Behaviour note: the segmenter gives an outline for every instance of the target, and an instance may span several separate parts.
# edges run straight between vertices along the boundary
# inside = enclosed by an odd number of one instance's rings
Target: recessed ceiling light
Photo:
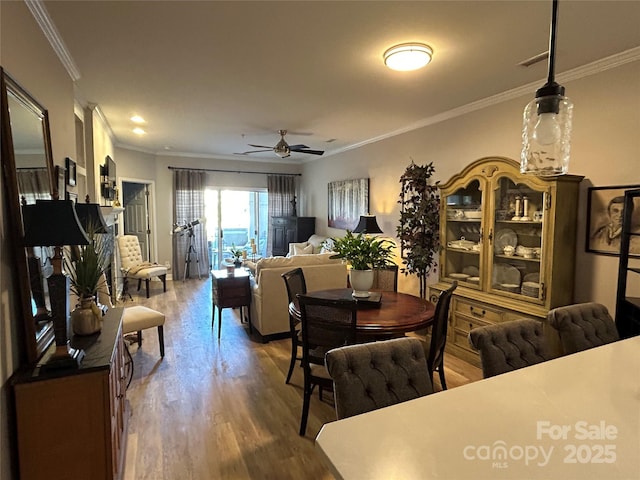
[[[137,127],[133,129],[133,132],[138,135],[142,135],[146,134],[146,131],[139,127]]]
[[[145,123],[145,119],[138,115],[133,115],[135,116],[130,117],[130,119],[133,123],[140,124]]]
[[[401,71],[409,71],[418,69],[424,67],[431,61],[433,53],[432,48],[425,44],[417,43],[405,43],[390,48],[383,53],[385,65],[394,70]]]

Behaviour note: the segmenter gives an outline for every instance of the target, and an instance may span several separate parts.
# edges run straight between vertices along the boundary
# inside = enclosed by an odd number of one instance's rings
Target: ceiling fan
[[[280,141],[273,147],[261,145],[249,144],[252,147],[261,148],[261,150],[255,150],[238,153],[240,155],[247,155],[247,154],[271,151],[275,152],[280,158],[285,158],[290,156],[291,152],[295,152],[316,155],[323,155],[324,151],[311,149],[306,145],[302,144],[290,145],[285,141],[284,137],[287,133],[287,130],[277,130],[281,137]]]

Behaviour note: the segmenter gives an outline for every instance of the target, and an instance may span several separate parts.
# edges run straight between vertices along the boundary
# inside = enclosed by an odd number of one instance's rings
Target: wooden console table
[[[216,305],[218,309],[218,339],[220,339],[222,318],[222,310],[225,308],[234,308],[239,307],[242,321],[244,321],[243,307],[247,308],[247,320],[249,327],[249,332],[252,333],[252,329],[250,308],[251,298],[250,273],[243,269],[235,269],[233,275],[229,275],[226,270],[214,270],[211,272],[212,276],[212,298],[213,302],[212,311],[212,328],[214,328]]]
[[[128,415],[128,403],[126,399],[126,382],[124,364],[124,346],[122,336],[122,308],[112,308],[104,317],[101,332],[88,336],[74,336],[71,341],[72,346],[84,349],[85,355],[79,368],[40,373],[39,365],[19,371],[10,379],[15,401],[17,439],[19,466],[19,476],[22,480],[35,479],[55,480],[72,478],[79,479],[105,480],[121,478],[124,464]],[[41,360],[46,362],[48,351]]]

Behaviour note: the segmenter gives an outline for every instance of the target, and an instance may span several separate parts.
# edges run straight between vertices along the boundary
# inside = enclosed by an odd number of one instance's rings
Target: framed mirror
[[[53,330],[46,278],[50,272],[49,253],[45,248],[24,248],[24,228],[21,205],[35,203],[36,199],[50,199],[55,191],[50,134],[47,111],[25,90],[0,67],[1,129],[1,161],[4,180],[7,217],[5,227],[12,243],[14,281],[20,302],[19,331],[24,338],[23,349],[20,353],[21,362],[32,364],[36,362],[53,341]]]

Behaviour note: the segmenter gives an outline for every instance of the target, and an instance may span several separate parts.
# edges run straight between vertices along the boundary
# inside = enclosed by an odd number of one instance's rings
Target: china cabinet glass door
[[[471,288],[480,289],[484,261],[482,255],[483,192],[479,180],[472,180],[466,185],[453,191],[453,193],[446,196],[446,204],[445,211],[446,217],[444,245],[444,263],[442,275],[451,281],[456,280],[460,283]]]
[[[544,243],[545,225],[545,212],[547,211],[548,193],[521,182],[517,182],[506,176],[497,176],[493,185],[491,204],[491,225],[488,234],[490,245],[487,252],[490,268],[489,292],[509,296],[515,296],[520,300],[540,302],[544,299],[544,285],[540,279],[544,277],[544,269],[545,247]]]

